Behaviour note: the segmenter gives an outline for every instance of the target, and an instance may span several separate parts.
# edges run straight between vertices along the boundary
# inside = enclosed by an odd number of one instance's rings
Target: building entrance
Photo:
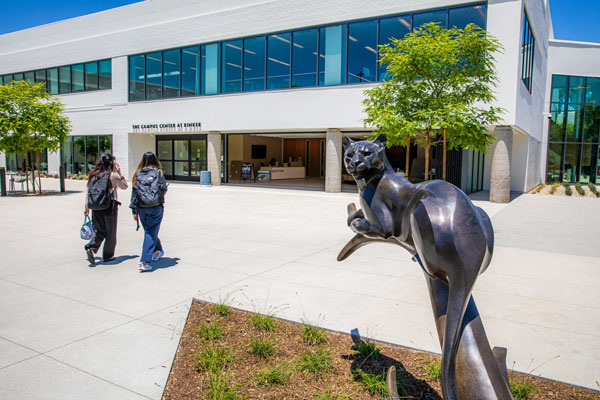
[[[170,180],[200,181],[200,171],[207,170],[206,149],[206,135],[156,135],[156,143],[157,155],[162,165],[165,177]]]

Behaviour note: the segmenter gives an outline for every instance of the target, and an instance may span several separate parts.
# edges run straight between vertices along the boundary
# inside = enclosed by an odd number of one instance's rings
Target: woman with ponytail
[[[107,153],[102,155],[92,170],[89,174],[88,183],[88,194],[85,205],[84,215],[88,216],[92,206],[92,221],[95,235],[85,246],[87,257],[91,265],[96,263],[94,256],[98,251],[104,240],[103,255],[103,261],[105,262],[113,260],[116,243],[117,227],[118,207],[121,203],[118,200],[117,189],[127,189],[128,185],[126,179],[121,173],[120,167],[115,158],[112,154]],[[106,208],[98,207],[94,200],[90,195],[95,187],[104,180],[107,181],[107,190],[108,200],[106,203]]]

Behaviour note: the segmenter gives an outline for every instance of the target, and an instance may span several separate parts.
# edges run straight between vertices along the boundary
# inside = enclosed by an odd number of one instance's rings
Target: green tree
[[[409,139],[425,149],[425,180],[429,179],[429,149],[443,141],[441,133],[445,131],[449,149],[471,148],[484,152],[494,139],[486,130],[486,126],[499,122],[503,109],[488,105],[495,99],[493,91],[497,84],[494,54],[503,50],[499,42],[476,25],[470,24],[463,29],[456,28],[446,29],[433,22],[423,25],[401,39],[392,39],[391,43],[380,46],[381,62],[386,65],[388,80],[364,92],[366,97],[363,103],[367,117],[364,121],[366,125],[374,127],[373,137],[384,132],[388,138],[388,146],[398,145],[406,146]]]
[[[46,92],[44,83],[30,83],[23,81],[14,81],[0,87],[0,149],[8,153],[25,153],[27,158],[26,165],[26,174],[28,179],[28,164],[29,152],[37,154],[37,168],[40,172],[39,151],[46,150],[53,152],[57,151],[68,136],[71,128],[69,119],[63,115],[64,106],[60,99],[51,95]],[[39,178],[39,185],[41,194],[41,178]],[[29,193],[29,187],[27,183],[27,190]]]

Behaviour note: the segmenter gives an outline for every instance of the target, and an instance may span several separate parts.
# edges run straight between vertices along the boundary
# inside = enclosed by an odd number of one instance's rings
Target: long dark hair
[[[109,153],[105,153],[99,158],[95,166],[89,174],[88,181],[88,187],[92,179],[106,173],[110,174],[114,171],[114,167],[115,159],[114,155]],[[112,186],[109,178],[109,188]]]
[[[162,172],[162,168],[161,164],[156,155],[152,152],[145,152],[132,178],[132,187],[136,187],[136,178],[137,174],[141,169],[148,168],[156,168],[160,172]]]

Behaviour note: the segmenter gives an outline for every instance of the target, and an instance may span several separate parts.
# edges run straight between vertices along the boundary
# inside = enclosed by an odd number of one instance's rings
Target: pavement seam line
[[[101,377],[93,374],[92,373],[67,363],[45,354],[40,355],[46,357],[61,364],[79,371],[105,382],[123,389],[135,394],[143,397],[147,399],[154,400],[148,396],[135,391]]]
[[[95,308],[103,311],[108,312],[124,317],[131,319],[135,319],[135,317],[124,314],[111,310],[106,309],[98,306],[74,299],[45,290],[23,284],[17,282],[9,281],[11,280],[0,279],[5,281],[9,283],[24,287],[29,289],[36,290],[43,293],[54,296],[80,304]]]

